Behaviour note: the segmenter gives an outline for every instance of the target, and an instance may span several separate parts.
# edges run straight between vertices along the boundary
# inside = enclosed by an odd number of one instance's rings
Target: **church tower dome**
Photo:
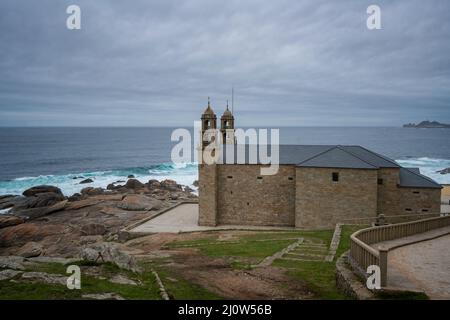
[[[228,144],[234,144],[235,142],[235,137],[234,132],[235,134],[234,123],[234,117],[228,106],[228,100],[227,103],[226,109],[221,117],[221,129],[222,139],[223,143]]]
[[[211,106],[210,99],[208,96],[208,103],[207,107],[203,113],[201,117],[201,129],[202,145],[203,147],[207,145],[211,142],[214,141],[214,136],[210,137],[209,138],[210,134],[207,138],[205,135],[205,132],[210,129],[216,129],[217,127],[217,118]],[[210,141],[207,140],[210,139]]]

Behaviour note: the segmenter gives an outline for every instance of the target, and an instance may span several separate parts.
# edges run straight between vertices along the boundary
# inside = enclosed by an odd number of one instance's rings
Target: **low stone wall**
[[[342,256],[337,259],[336,266],[336,285],[339,290],[344,294],[352,299],[363,300],[375,299],[374,294],[365,286],[363,281],[356,276],[348,262],[348,258],[349,250],[342,255]]]

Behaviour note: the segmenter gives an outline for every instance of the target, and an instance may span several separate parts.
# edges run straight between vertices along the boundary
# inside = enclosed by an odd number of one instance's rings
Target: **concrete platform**
[[[199,212],[197,203],[183,203],[149,220],[127,231],[131,233],[141,233],[139,234],[148,233],[148,234],[155,233],[169,233],[192,232],[200,231],[223,230],[282,230],[291,231],[296,229],[292,227],[272,227],[246,226],[226,225],[214,227],[198,226],[198,216]]]

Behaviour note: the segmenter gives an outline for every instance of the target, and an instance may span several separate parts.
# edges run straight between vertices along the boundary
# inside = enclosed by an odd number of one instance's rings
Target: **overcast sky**
[[[0,126],[187,126],[200,117],[210,95],[213,109],[220,116],[231,96],[231,86],[235,88],[235,113],[237,126],[394,126],[428,119],[450,123],[450,0],[417,1],[407,0],[372,1],[358,0],[288,0],[267,1],[231,0],[178,1],[162,0],[105,1],[101,0],[28,0],[1,0],[0,5]],[[382,30],[368,30],[366,26],[367,8],[371,3],[381,6]],[[74,3],[81,7],[81,30],[67,30],[66,25],[66,7]]]

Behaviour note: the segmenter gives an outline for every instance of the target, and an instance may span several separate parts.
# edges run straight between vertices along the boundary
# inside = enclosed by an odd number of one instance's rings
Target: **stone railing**
[[[402,238],[440,228],[445,227],[450,225],[450,216],[439,217],[409,222],[368,228],[360,230],[351,235],[349,261],[354,269],[360,274],[366,276],[367,267],[371,265],[376,265],[380,267],[381,275],[381,286],[385,287],[387,283],[387,257],[389,249],[385,248],[373,248],[371,244]]]

